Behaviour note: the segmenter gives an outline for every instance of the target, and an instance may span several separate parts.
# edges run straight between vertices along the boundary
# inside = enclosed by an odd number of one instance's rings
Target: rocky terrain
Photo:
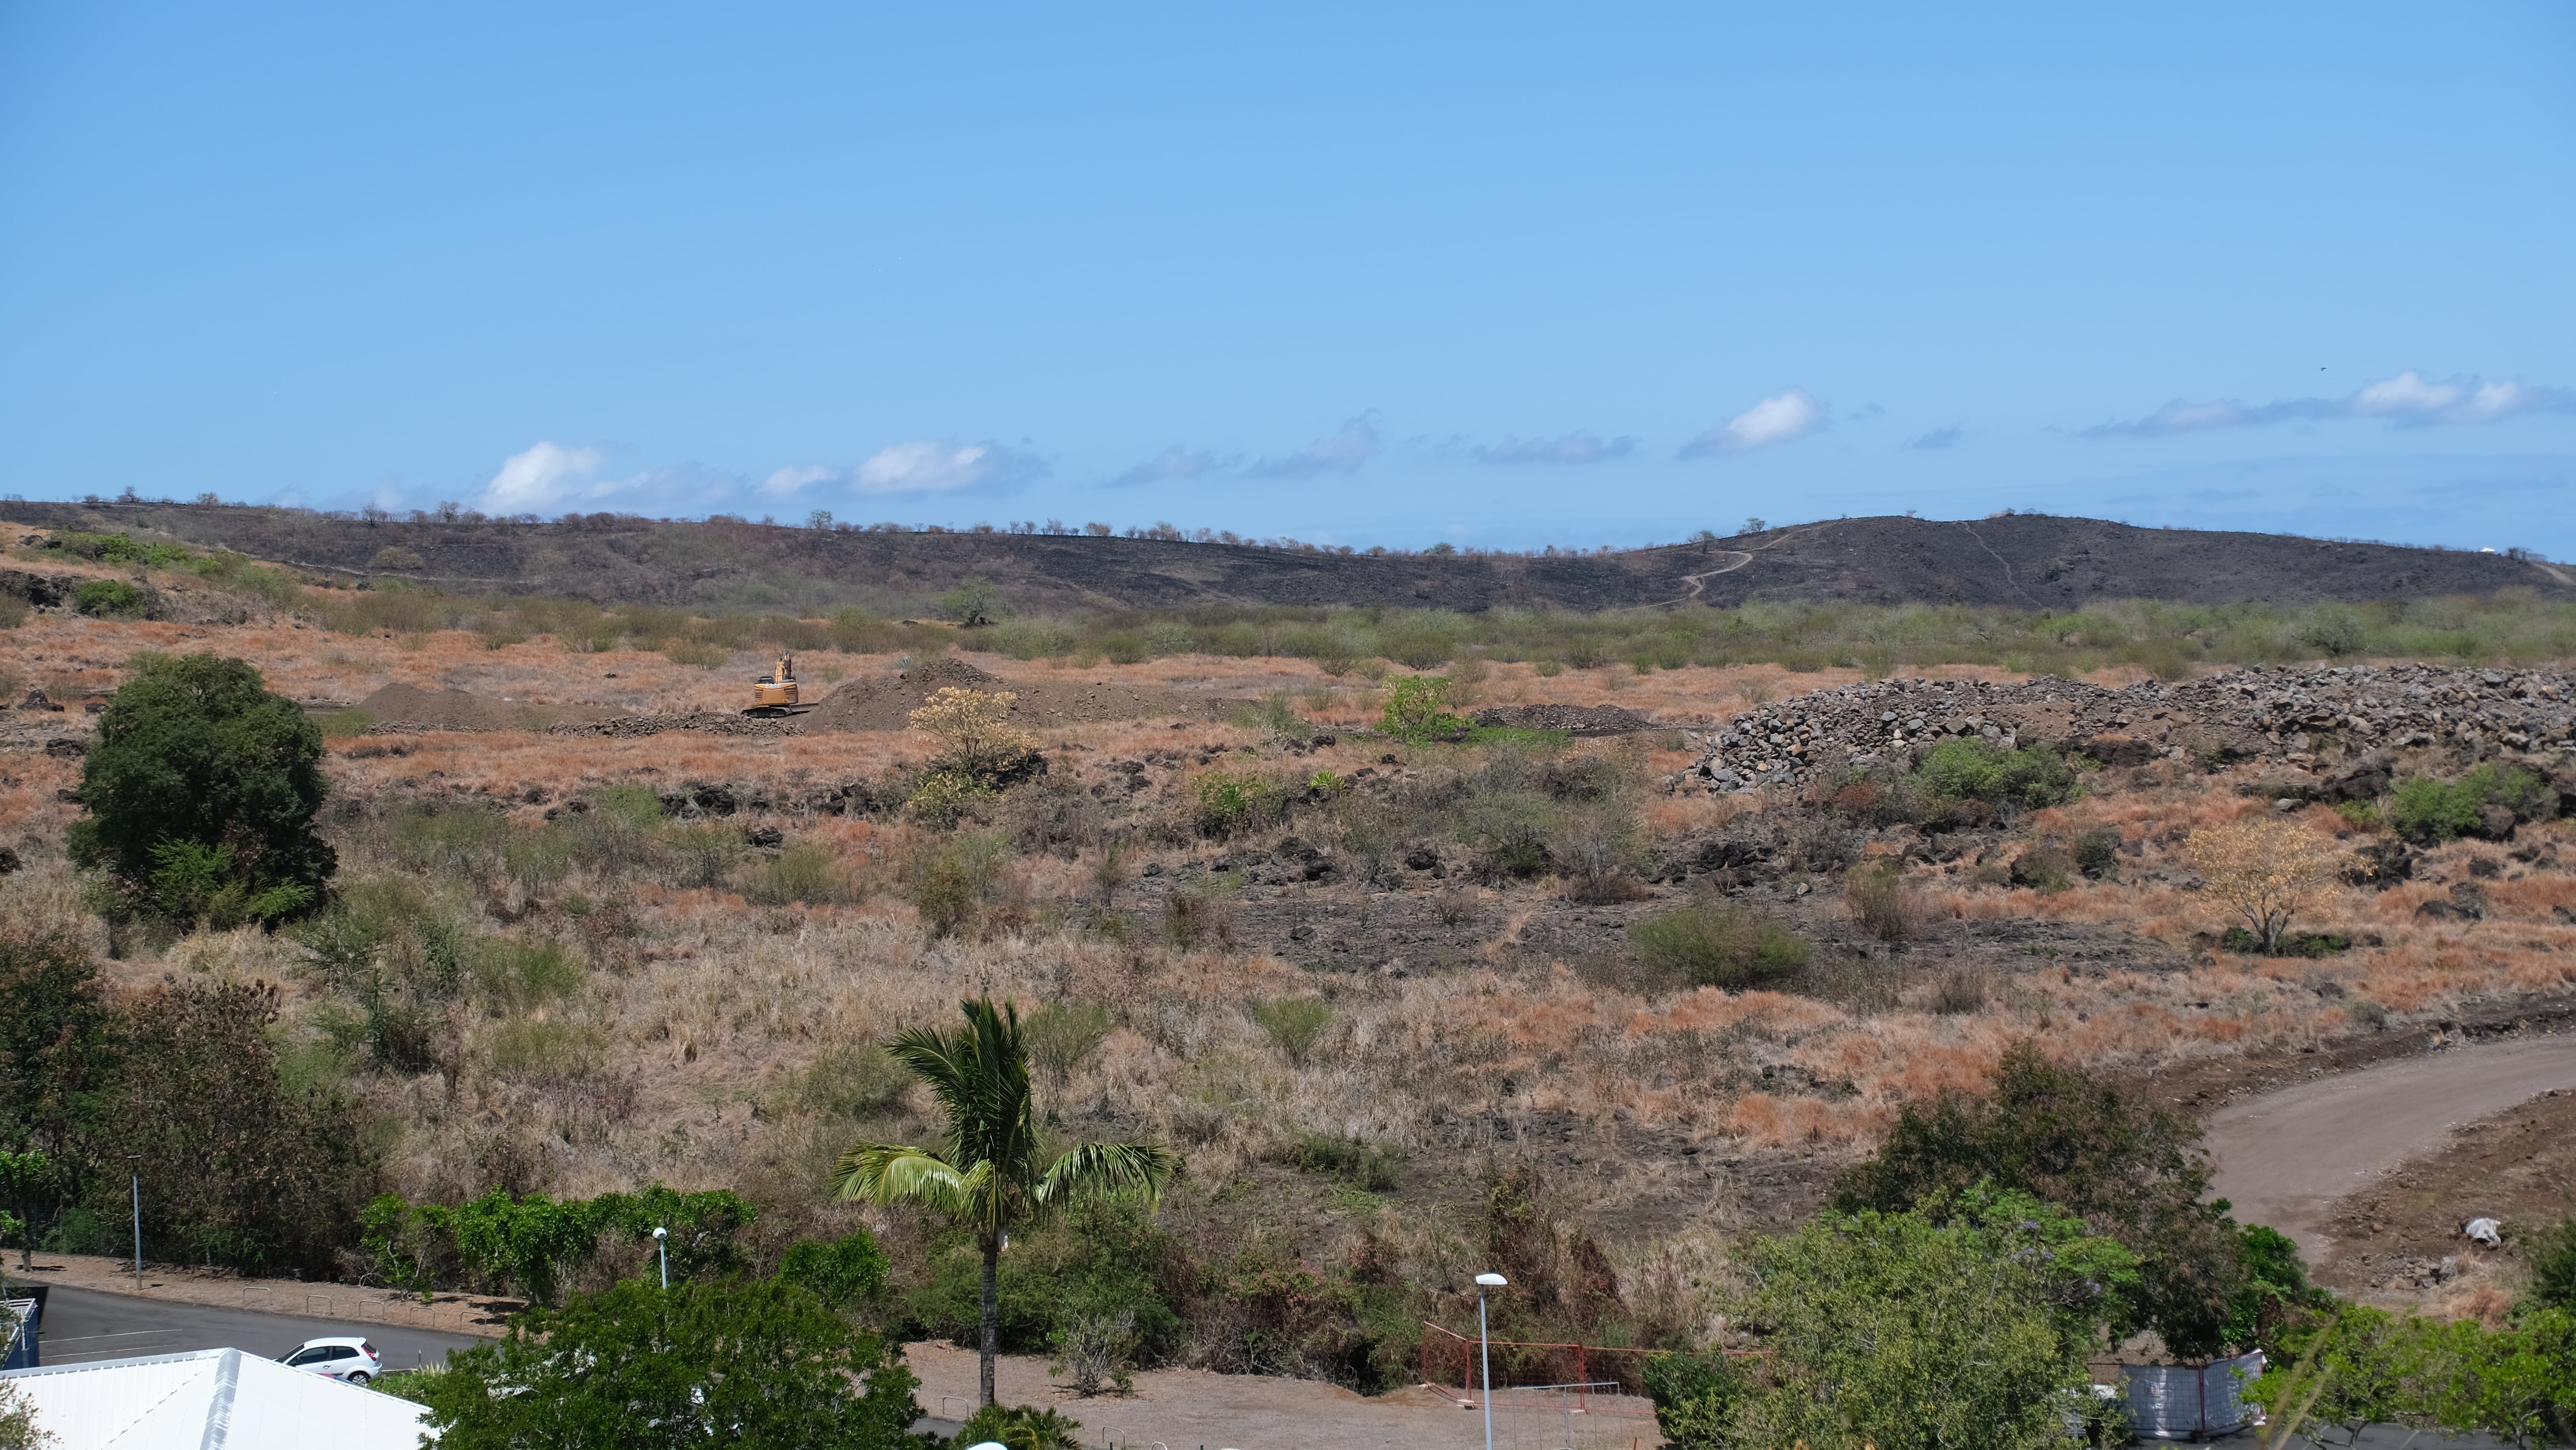
[[[1716,791],[1809,784],[1842,769],[1900,759],[1942,739],[1978,735],[2011,748],[2025,739],[2074,750],[2105,765],[2130,766],[2161,757],[2196,757],[2208,764],[2261,758],[2290,767],[2341,767],[2331,791],[2285,782],[2281,793],[2306,798],[2366,799],[2389,780],[2387,751],[2424,749],[2464,761],[2569,748],[2576,733],[2576,685],[2564,671],[2395,666],[2242,669],[2180,683],[2140,681],[2116,689],[2045,677],[2022,684],[1912,680],[1859,683],[1757,707],[1719,729],[1695,735],[1701,758],[1667,785]]]

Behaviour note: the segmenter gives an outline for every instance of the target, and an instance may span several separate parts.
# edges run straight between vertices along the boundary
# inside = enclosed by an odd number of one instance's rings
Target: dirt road
[[[2239,1222],[2268,1224],[2292,1236],[2312,1264],[2325,1260],[2327,1207],[2376,1175],[2441,1148],[2452,1125],[2480,1119],[2553,1089],[2576,1089],[2576,1034],[2558,1034],[2451,1049],[2317,1080],[2228,1106],[2209,1117],[2207,1142],[2216,1168],[2215,1193],[2229,1199]]]

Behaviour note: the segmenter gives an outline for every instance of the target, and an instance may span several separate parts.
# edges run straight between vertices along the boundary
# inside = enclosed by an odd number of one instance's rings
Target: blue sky
[[[1848,513],[1969,517],[2003,509],[2576,553],[2576,8],[2557,2],[2419,5],[1103,7],[0,4],[0,491],[479,507],[918,521],[1158,521],[1351,543],[1618,544]]]

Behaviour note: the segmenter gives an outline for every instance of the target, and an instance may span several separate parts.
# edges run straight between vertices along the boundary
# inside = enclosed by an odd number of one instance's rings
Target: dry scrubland
[[[1979,1085],[2008,1043],[2035,1037],[2052,1056],[2190,1101],[2196,1076],[2238,1061],[2566,1002],[2576,991],[2576,887],[2567,820],[2429,849],[2406,884],[2334,888],[2300,925],[2352,935],[2351,950],[2314,960],[2238,954],[2183,852],[2191,833],[2277,806],[2232,791],[2256,766],[2208,774],[2175,762],[2093,773],[2073,804],[2025,813],[1944,861],[1912,827],[1864,831],[1791,796],[1665,795],[1651,786],[1694,760],[1676,731],[1555,745],[1405,746],[1352,733],[1377,717],[1381,687],[1298,660],[1183,656],[1085,668],[977,654],[973,662],[1009,679],[1118,679],[1247,700],[1265,693],[1338,741],[1309,744],[1274,723],[1108,722],[1047,733],[1048,773],[941,831],[863,794],[817,810],[818,789],[893,778],[932,754],[917,733],[607,739],[525,733],[332,735],[325,820],[345,890],[389,892],[486,940],[563,947],[570,978],[442,1007],[430,1066],[394,1072],[353,1057],[331,1029],[350,1010],[293,937],[251,931],[117,942],[112,978],[137,990],[169,976],[283,983],[279,1034],[299,1072],[345,1074],[376,1119],[388,1186],[414,1199],[456,1202],[494,1187],[582,1196],[649,1182],[734,1189],[763,1206],[763,1244],[863,1221],[916,1263],[921,1223],[823,1202],[831,1158],[852,1139],[933,1132],[927,1104],[863,1049],[902,1028],[945,1021],[965,994],[1107,1013],[1098,1045],[1051,1064],[1041,1090],[1069,1134],[1153,1137],[1185,1150],[1189,1167],[1163,1218],[1204,1263],[1391,1260],[1403,1280],[1448,1285],[1471,1254],[1493,1164],[1535,1164],[1557,1221],[1598,1230],[1634,1334],[1693,1332],[1727,1233],[1800,1214],[1909,1097]],[[123,623],[44,613],[0,634],[0,672],[63,703],[112,689],[134,653],[213,651],[253,661],[276,691],[327,710],[397,681],[544,703],[669,713],[733,707],[759,660],[746,650],[707,664],[453,631],[353,637],[291,623]],[[11,721],[25,747],[0,757],[0,835],[26,862],[0,881],[0,928],[70,931],[103,956],[112,946],[60,852],[81,761],[40,747],[82,723],[75,703],[63,715]],[[1857,671],[1603,666],[1540,677],[1526,664],[1463,669],[1476,702],[1614,703],[1676,726],[1722,722],[1753,703],[1857,679]],[[1554,827],[1553,868],[1520,878],[1480,863],[1477,847],[1373,808],[1504,770],[1589,773]],[[1805,965],[1737,993],[1640,966],[1626,927],[1713,895],[1791,926],[1817,943]],[[669,798],[721,785],[732,812],[673,824],[622,865],[537,860],[525,846],[606,788],[642,784]],[[2104,829],[2120,841],[2113,870],[2043,890],[2014,884],[2016,856]],[[1285,813],[1210,838],[1197,782],[1213,771],[1281,787]],[[1898,861],[1894,925],[1865,931],[1844,900],[1845,871],[1872,860]],[[1700,843],[1765,834],[1778,848],[1752,872],[1686,870]],[[895,656],[809,655],[815,684],[890,674]],[[925,880],[971,856],[966,905],[924,917]],[[2485,920],[2433,920],[2416,909],[2475,879]],[[2349,848],[2368,839],[2319,805],[2294,819]],[[441,835],[417,822],[465,817],[481,832]],[[1589,842],[1607,853],[1598,872],[1573,870]],[[1304,790],[1325,770],[1357,788]]]

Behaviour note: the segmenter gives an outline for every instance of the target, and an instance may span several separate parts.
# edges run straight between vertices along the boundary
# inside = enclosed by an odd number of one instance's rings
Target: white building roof
[[[212,1350],[13,1371],[0,1376],[23,1392],[34,1408],[37,1426],[59,1437],[57,1450],[301,1450],[415,1450],[423,1443],[425,1407],[233,1349]]]

